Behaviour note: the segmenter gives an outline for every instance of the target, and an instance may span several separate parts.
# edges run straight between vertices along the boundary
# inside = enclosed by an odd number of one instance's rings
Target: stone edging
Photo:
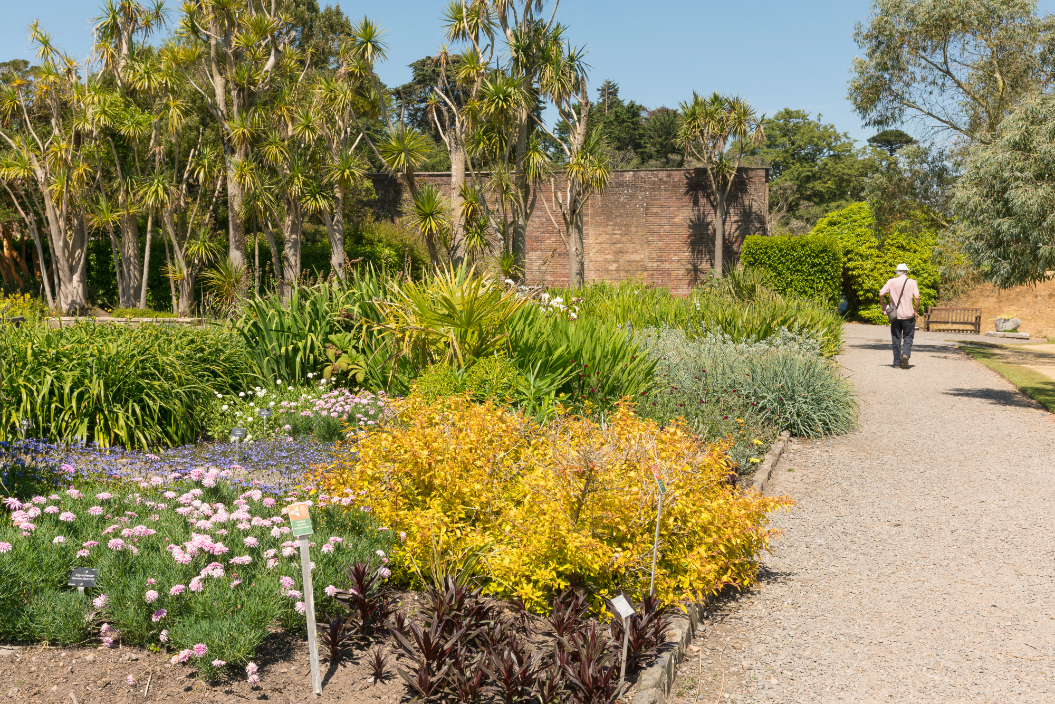
[[[636,683],[637,691],[632,704],[664,704],[674,682],[677,666],[684,658],[686,650],[694,637],[704,613],[713,599],[708,597],[701,601],[685,605],[686,613],[676,615],[668,634],[668,643],[663,646],[655,663],[640,673]],[[751,486],[763,493],[773,471],[790,443],[790,432],[784,431],[776,440],[751,479]]]
[[[702,617],[712,598],[708,596],[705,600],[684,605],[687,613],[674,615],[671,628],[668,632],[668,642],[661,647],[657,661],[638,675],[636,683],[637,691],[632,704],[664,704],[674,682],[677,666],[684,658],[686,650],[693,639]]]
[[[759,468],[752,477],[750,485],[761,493],[764,493],[766,486],[769,482],[773,471],[780,459],[790,443],[790,433],[787,431],[783,431],[772,445],[770,450],[764,458]]]

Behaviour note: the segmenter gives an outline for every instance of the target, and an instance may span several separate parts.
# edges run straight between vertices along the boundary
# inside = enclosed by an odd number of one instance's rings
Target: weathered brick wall
[[[615,171],[607,192],[590,197],[585,211],[584,230],[587,280],[620,281],[630,278],[660,285],[676,293],[688,293],[713,268],[715,233],[714,200],[703,169],[643,169]],[[553,220],[562,223],[548,182],[540,188],[537,202],[528,227],[526,278],[532,283],[563,286],[568,280],[568,256]],[[747,235],[765,233],[768,204],[767,170],[763,168],[742,168],[738,174],[731,195],[724,249],[726,266],[738,260],[741,243]],[[377,215],[391,218],[401,213],[402,190],[396,180],[384,175],[372,175],[378,198]],[[449,189],[449,173],[418,174],[421,181],[432,183],[446,193]],[[548,199],[552,220],[541,200]]]

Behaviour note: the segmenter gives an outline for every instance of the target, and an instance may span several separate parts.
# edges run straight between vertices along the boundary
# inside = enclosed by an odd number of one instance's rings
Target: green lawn
[[[1020,349],[1009,349],[1005,347],[974,344],[965,344],[960,347],[965,353],[1001,375],[1017,387],[1022,393],[1038,402],[1048,410],[1055,413],[1055,380],[1044,374],[1028,367],[1033,366],[1050,366],[1055,360],[1053,353]]]

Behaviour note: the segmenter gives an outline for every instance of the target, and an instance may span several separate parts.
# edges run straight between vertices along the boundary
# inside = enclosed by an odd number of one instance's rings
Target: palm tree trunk
[[[147,295],[149,272],[151,248],[152,243],[153,211],[151,211],[148,216],[144,255],[142,270],[140,294],[139,295],[139,308],[143,309],[147,309]]]
[[[283,275],[284,283],[282,296],[288,297],[292,288],[299,280],[301,257],[301,242],[302,218],[299,204],[296,199],[287,197],[285,211],[283,219]]]
[[[121,219],[121,237],[118,243],[121,261],[121,267],[123,274],[123,284],[119,288],[119,294],[120,306],[126,308],[136,308],[136,297],[141,286],[142,270],[139,253],[139,240],[137,219],[136,215],[128,212],[128,196],[123,187],[119,192],[119,205],[125,213]]]
[[[721,278],[723,274],[724,250],[725,229],[724,225],[725,217],[725,194],[720,191],[716,195],[715,222],[715,249],[714,264],[712,268],[716,277]]]
[[[236,176],[235,169],[235,160],[242,161],[246,158],[245,148],[238,148],[234,154],[234,159],[228,154],[226,173],[226,181],[228,193],[229,249],[229,257],[233,265],[237,268],[244,267],[247,262],[244,224],[240,215],[244,197],[243,189]],[[225,143],[225,151],[229,150],[229,145]]]
[[[466,157],[465,148],[456,130],[452,130],[450,135],[451,181],[451,192],[450,196],[452,209],[451,215],[452,231],[450,256],[453,264],[459,265],[463,263],[465,255],[465,224],[462,219],[461,214],[463,200],[461,192],[465,184]]]
[[[335,191],[335,200],[332,214],[326,209],[321,210],[321,214],[326,226],[331,249],[331,270],[339,279],[344,280],[346,276],[346,262],[345,243],[343,227],[343,208],[344,194],[343,189],[338,187]]]

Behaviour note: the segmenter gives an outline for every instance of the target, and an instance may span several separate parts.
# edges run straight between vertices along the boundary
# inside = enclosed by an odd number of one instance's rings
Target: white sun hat
[[[897,273],[898,272],[903,272],[901,271],[907,272],[909,271],[909,267],[904,263],[900,263],[896,268]]]

